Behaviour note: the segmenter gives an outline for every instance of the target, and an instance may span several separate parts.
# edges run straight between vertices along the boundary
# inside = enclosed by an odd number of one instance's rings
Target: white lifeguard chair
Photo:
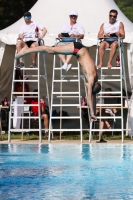
[[[120,37],[118,37],[118,49],[120,60],[120,67],[115,67],[113,66],[110,70],[114,70],[117,72],[114,74],[109,74],[108,71],[109,69],[107,67],[103,67],[97,70],[101,71],[100,72],[100,77],[99,81],[101,85],[101,88],[102,88],[104,81],[105,82],[110,82],[119,83],[119,88],[121,89],[117,91],[107,92],[103,91],[102,89],[96,97],[100,99],[105,98],[104,94],[108,93],[113,95],[114,98],[119,98],[121,99],[120,103],[114,104],[100,104],[100,110],[104,107],[106,106],[112,108],[117,108],[121,110],[121,114],[119,116],[115,116],[115,118],[115,120],[120,119],[121,121],[121,128],[115,129],[106,129],[106,131],[117,131],[122,133],[122,144],[124,141],[124,131],[127,129],[124,129],[123,120],[123,88],[124,88],[126,93],[126,97],[128,100],[127,89],[126,76],[125,72],[124,53],[124,48],[123,39]],[[91,142],[92,134],[92,130],[93,132],[98,131],[105,131],[105,129],[92,129],[92,122],[90,125],[90,131],[89,142]],[[97,43],[96,54],[96,61],[95,63],[97,67],[98,61],[98,56],[99,40],[104,38],[99,38]],[[113,119],[114,117],[114,116],[106,116],[107,119]],[[100,120],[106,117],[99,115],[101,116],[97,117]],[[129,104],[127,104],[128,113],[130,113],[129,106]],[[106,49],[104,50],[110,51],[110,48]],[[130,122],[130,116],[129,119],[128,119]],[[131,115],[127,115],[129,116]],[[130,129],[129,131],[131,131]]]
[[[51,132],[57,131],[55,132],[60,132],[60,141],[61,139],[62,132],[67,131],[73,131],[80,132],[80,136],[81,144],[83,139],[82,136],[82,125],[81,106],[81,100],[80,81],[81,76],[80,73],[80,66],[78,61],[77,64],[77,65],[78,66],[70,68],[74,71],[75,74],[74,75],[70,75],[63,72],[61,68],[62,64],[61,60],[60,63],[60,67],[57,67],[56,60],[57,55],[54,55],[53,66],[52,88],[51,95],[51,103],[50,122],[49,137],[48,139],[49,143],[51,139],[50,136],[50,132],[53,131]],[[79,120],[79,128],[70,128],[70,129],[62,127],[62,120],[73,120],[75,119]],[[71,116],[62,116],[62,112],[63,108],[69,108],[75,108],[76,110],[76,114]],[[58,42],[73,42],[77,41],[77,38],[66,38],[58,39],[57,37],[56,41],[56,45],[55,43],[56,46]],[[56,120],[59,119],[60,121],[60,127],[58,128],[51,128],[52,120]],[[60,111],[60,116],[52,116],[52,111],[55,107],[59,107]],[[69,90],[65,91],[64,85],[65,83],[70,84]],[[73,88],[70,83],[77,84],[77,90],[75,91],[72,90]],[[61,78],[56,78],[56,72],[59,72],[59,77]],[[72,104],[71,101],[73,98],[75,101],[76,102]],[[55,84],[58,84],[58,90],[56,87],[55,89]],[[59,99],[58,103],[55,103],[55,100]],[[80,109],[77,109],[78,106],[80,106]],[[69,104],[68,102],[69,100]]]
[[[46,129],[41,127],[41,120],[40,111],[38,116],[31,116],[29,110],[26,111],[29,113],[28,116],[24,116],[25,112],[26,112],[25,109],[27,106],[28,108],[32,105],[30,104],[24,104],[24,98],[32,98],[36,97],[38,100],[38,104],[34,104],[31,106],[38,106],[38,110],[40,110],[40,80],[42,77],[45,81],[46,85],[46,91],[45,96],[46,94],[49,108],[50,110],[50,102],[49,98],[48,81],[47,77],[46,62],[45,55],[43,52],[43,61],[44,71],[41,75],[40,72],[40,54],[38,51],[37,56],[37,67],[35,68],[30,68],[26,66],[20,69],[23,75],[23,79],[21,80],[15,80],[15,73],[17,69],[16,66],[16,59],[14,62],[14,68],[12,81],[11,98],[10,110],[9,117],[9,127],[8,138],[8,142],[11,142],[11,132],[21,132],[22,134],[22,140],[23,138],[23,134],[24,132],[35,131],[39,131],[39,141],[41,144],[42,140],[42,131]],[[36,85],[36,89],[39,91],[33,92],[26,92],[25,89],[25,83],[32,83]],[[30,119],[34,119],[34,118],[38,119],[39,124],[39,128],[35,129],[31,129],[30,125]],[[22,84],[22,90],[23,91],[19,92],[14,91],[14,86],[16,82],[21,82]],[[25,119],[29,120],[29,127],[25,128],[24,127],[24,119]],[[16,127],[13,128],[12,126],[12,122],[15,118],[16,122]],[[15,106],[13,102],[13,101],[15,97],[18,97],[15,104]],[[17,112],[17,113],[14,117],[14,107]],[[44,45],[44,41],[42,39],[41,41],[41,45]],[[27,72],[29,73],[25,75],[25,72]],[[20,124],[20,120],[21,122],[21,127]]]

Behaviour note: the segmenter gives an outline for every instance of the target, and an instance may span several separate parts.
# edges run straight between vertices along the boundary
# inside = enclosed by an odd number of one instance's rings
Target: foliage
[[[65,141],[72,140],[79,140],[80,142],[80,133],[74,132],[66,132],[62,133],[62,140],[67,140]],[[121,140],[121,132],[114,132],[114,134],[112,137],[112,132],[106,132],[106,130],[103,134],[104,139],[107,140]],[[25,133],[24,132],[23,139],[25,141],[29,140],[30,141],[35,140],[39,140],[39,133],[37,132],[31,132],[33,131]],[[16,133],[11,133],[11,140],[21,140],[22,142],[22,134],[18,133],[14,132]],[[56,140],[60,140],[60,133],[54,132],[54,138],[52,139],[51,137],[51,140]],[[89,134],[88,132],[84,132],[83,135],[83,140],[87,140],[89,143]],[[99,139],[98,132],[97,133],[95,132],[94,136],[93,134],[93,139],[92,141],[94,142]],[[1,139],[4,141],[8,140],[8,134],[6,133],[2,135]],[[131,138],[125,134],[124,135],[124,140],[131,140]],[[42,140],[46,140],[47,142],[48,138],[46,136],[42,135]]]
[[[15,0],[17,1],[13,0],[8,1],[6,0],[0,0],[0,30],[1,30],[9,26],[19,20],[23,15],[23,13],[31,9],[33,5],[38,1],[36,0],[29,0],[31,1],[23,0],[19,0],[21,1]],[[115,2],[126,16],[133,22],[133,0],[114,0]]]
[[[114,0],[115,2],[124,14],[133,22],[133,0]]]
[[[24,12],[29,11],[32,7],[37,1],[38,0],[29,0],[31,1],[23,0],[7,0],[9,1],[5,0],[0,0],[0,30],[1,30],[16,22],[17,21],[23,16]]]

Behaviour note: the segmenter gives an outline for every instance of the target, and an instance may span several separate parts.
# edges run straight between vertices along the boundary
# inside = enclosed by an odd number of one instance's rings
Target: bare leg
[[[90,84],[89,83],[85,83],[86,88],[87,86],[88,92],[88,101],[90,108],[91,118],[91,122],[95,121],[97,118],[95,114],[94,115],[94,110],[93,101],[92,92],[90,90]],[[91,85],[91,87],[92,87],[92,86]],[[90,93],[91,93],[91,94],[90,95]]]
[[[108,129],[111,129],[111,127],[108,121],[106,120],[105,119],[105,123]]]
[[[70,44],[62,46],[51,47],[47,46],[40,46],[32,48],[26,49],[27,50],[22,49],[15,57],[17,59],[18,59],[23,56],[30,53],[41,52],[53,54],[59,54],[68,55],[72,55],[73,53],[74,48],[73,43],[70,43]]]
[[[104,127],[104,121],[101,121],[100,124],[100,129],[103,129]],[[102,138],[102,131],[100,131],[99,134],[99,142]]]
[[[111,49],[109,59],[107,66],[109,68],[113,67],[112,66],[111,63],[114,57],[116,50],[116,49],[118,46],[118,41],[114,41],[111,45],[111,47],[110,45]]]
[[[63,62],[63,66],[61,68],[67,71],[71,68],[72,64],[68,64],[72,56],[73,55],[62,55],[60,54],[58,55],[62,62]]]
[[[103,60],[104,52],[106,48],[109,48],[109,43],[105,42],[107,41],[102,41],[104,42],[101,42],[99,49],[99,66],[98,64],[97,68],[101,68],[103,64]]]
[[[18,54],[22,49],[24,49],[28,48],[28,47],[25,42],[24,43],[21,39],[21,41],[17,41],[16,48]],[[22,62],[23,62],[22,58],[20,58],[19,61]]]
[[[71,68],[72,64],[69,64],[69,62],[72,57],[72,55],[62,55],[60,54],[58,55],[61,60],[62,60],[63,64],[63,66],[61,68],[67,71]]]
[[[47,126],[49,125],[48,122],[48,115],[46,114],[42,114],[41,119],[44,119],[44,125],[45,129],[46,129],[50,128]]]
[[[66,63],[69,63],[72,57],[72,55],[67,55],[66,58]]]
[[[66,63],[66,59],[65,55],[62,55],[60,54],[58,55],[61,60],[63,63],[64,65]]]
[[[32,63],[36,64],[36,60],[37,54],[36,53],[32,53],[31,55],[32,61]],[[32,44],[30,48],[32,48],[36,47],[36,42],[32,43]]]
[[[104,142],[108,142],[102,138],[102,131],[100,131],[99,134],[99,140],[95,142],[99,143]],[[104,127],[104,125],[105,121],[103,119],[100,124],[100,129],[103,129]]]

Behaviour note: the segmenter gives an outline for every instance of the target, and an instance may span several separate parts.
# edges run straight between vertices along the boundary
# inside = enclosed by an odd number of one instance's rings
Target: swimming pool
[[[115,144],[50,144],[44,145],[34,144],[30,145],[24,144],[25,145],[11,144],[7,145],[2,143],[0,146],[0,200],[34,200],[40,200],[87,200],[89,199],[94,200],[126,200],[133,199],[133,145]]]

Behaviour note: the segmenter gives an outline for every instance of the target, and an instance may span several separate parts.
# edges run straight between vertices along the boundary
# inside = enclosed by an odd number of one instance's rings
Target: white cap
[[[73,10],[68,14],[70,15],[74,15],[78,16],[78,15],[77,11]]]

